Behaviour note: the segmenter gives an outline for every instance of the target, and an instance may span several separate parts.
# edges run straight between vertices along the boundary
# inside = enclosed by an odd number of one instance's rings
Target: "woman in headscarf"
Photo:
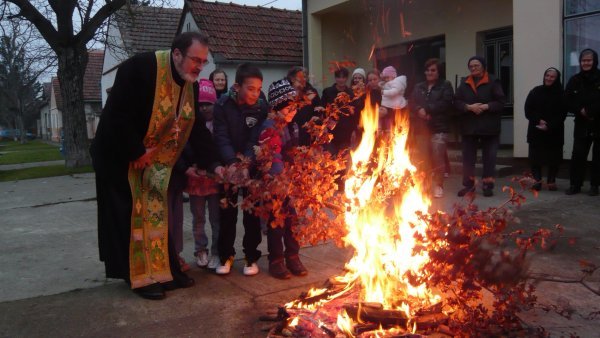
[[[566,111],[560,71],[553,66],[545,70],[542,84],[532,89],[527,97],[525,104],[525,115],[529,122],[527,134],[527,141],[529,145],[529,157],[531,168],[531,172],[536,181],[533,188],[540,191],[542,187],[542,166],[548,166],[547,181],[548,189],[553,191],[558,190],[555,181],[559,166],[562,160],[564,137],[564,121],[566,117]]]
[[[570,171],[570,188],[566,191],[567,195],[579,193],[585,177],[587,157],[593,143],[592,158],[592,166],[589,196],[595,196],[599,195],[600,175],[600,71],[598,67],[598,55],[593,49],[585,49],[580,54],[579,60],[580,64],[580,72],[571,77],[565,89],[567,104],[571,113],[575,115],[574,140]]]

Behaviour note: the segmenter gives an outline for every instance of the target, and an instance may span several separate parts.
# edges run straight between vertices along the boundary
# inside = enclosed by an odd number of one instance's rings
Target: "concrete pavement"
[[[165,301],[147,301],[132,293],[123,282],[105,279],[102,264],[98,260],[94,179],[93,173],[0,183],[0,312],[0,337],[34,336],[53,337],[89,336],[106,337],[138,336],[151,337],[265,337],[264,324],[258,321],[259,316],[294,298],[311,286],[319,286],[329,277],[339,273],[350,256],[349,252],[328,244],[301,249],[301,256],[310,271],[309,276],[283,281],[275,280],[268,275],[266,257],[260,259],[261,274],[245,278],[241,273],[243,261],[237,260],[231,274],[223,277],[193,266],[190,274],[197,281],[193,288],[169,292]],[[530,197],[515,213],[521,222],[515,227],[532,230],[540,226],[550,227],[558,222],[565,227],[564,240],[551,251],[532,255],[531,272],[556,279],[573,280],[581,277],[579,261],[583,259],[600,265],[600,197],[590,197],[584,194],[565,196],[563,192],[542,191],[537,199]],[[539,282],[537,286],[538,308],[521,315],[530,324],[543,326],[554,336],[577,334],[582,337],[600,337],[597,328],[600,310],[600,297],[578,283]],[[460,186],[460,177],[453,175],[447,181],[445,198],[434,201],[433,209],[448,210],[462,200],[454,195]],[[191,263],[193,246],[189,211],[186,203],[184,231],[185,241],[184,257]],[[485,198],[478,195],[476,202],[482,208],[500,205],[506,198],[497,187],[495,197]],[[600,293],[600,271],[586,281],[592,289]],[[500,178],[497,186],[508,185],[509,178]],[[563,191],[569,185],[565,180],[558,180],[559,185]],[[235,245],[241,259],[241,235]],[[574,238],[578,244],[571,246],[567,244],[567,238]],[[266,254],[266,239],[260,249]],[[244,229],[238,224],[239,235]]]

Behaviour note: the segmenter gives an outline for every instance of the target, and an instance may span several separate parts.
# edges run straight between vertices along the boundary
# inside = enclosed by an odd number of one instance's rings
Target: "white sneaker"
[[[231,266],[233,265],[233,257],[231,257],[227,259],[227,260],[224,264],[217,266],[215,272],[217,273],[215,274],[224,275],[229,274],[231,270]]]
[[[434,194],[433,194],[435,198],[442,198],[443,196],[443,188],[439,186],[435,186],[434,190]]]
[[[207,268],[213,270],[217,268],[220,264],[220,259],[218,255],[211,255],[210,259],[208,263]]]
[[[209,262],[208,259],[208,253],[205,251],[201,251],[197,253],[197,258],[196,262],[197,266],[203,268],[207,266]]]
[[[244,266],[243,270],[243,274],[246,276],[251,276],[255,275],[259,273],[259,269],[256,263],[252,263],[249,265]]]

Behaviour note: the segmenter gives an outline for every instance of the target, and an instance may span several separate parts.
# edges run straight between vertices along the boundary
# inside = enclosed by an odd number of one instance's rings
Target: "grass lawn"
[[[28,168],[11,170],[0,170],[0,182],[21,180],[28,179],[47,177],[67,175],[81,173],[94,172],[91,166],[72,169],[67,168],[63,165],[53,165],[51,166],[45,166]]]
[[[48,144],[38,140],[33,140],[21,145],[19,142],[10,141],[0,142],[0,165],[5,164],[13,164],[59,160],[63,159],[58,146]]]

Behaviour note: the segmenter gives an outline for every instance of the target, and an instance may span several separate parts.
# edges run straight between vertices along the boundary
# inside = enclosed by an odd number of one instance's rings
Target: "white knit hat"
[[[366,78],[366,73],[364,69],[362,68],[357,68],[353,71],[352,76],[356,75],[354,74],[358,74],[362,75],[363,78]]]

